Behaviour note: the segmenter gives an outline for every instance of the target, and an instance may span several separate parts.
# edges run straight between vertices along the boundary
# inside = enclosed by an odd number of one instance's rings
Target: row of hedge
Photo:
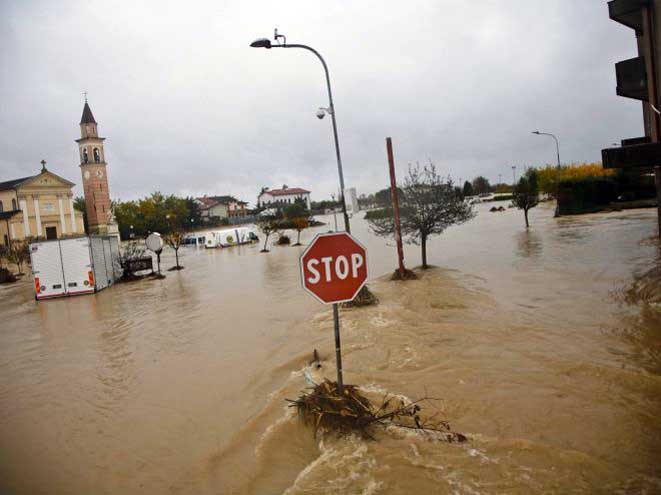
[[[610,204],[617,201],[619,196],[626,195],[631,199],[647,199],[656,197],[656,190],[652,179],[644,177],[621,174],[611,177],[594,178],[590,177],[579,179],[561,181],[558,185],[557,199],[558,203],[558,214],[565,215],[596,212],[602,210]]]

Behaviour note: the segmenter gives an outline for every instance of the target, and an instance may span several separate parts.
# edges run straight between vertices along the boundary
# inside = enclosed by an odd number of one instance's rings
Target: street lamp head
[[[324,108],[319,108],[316,113],[317,118],[321,120],[322,119],[325,117],[326,111]]]
[[[259,38],[251,43],[250,46],[256,48],[265,48],[269,49],[272,47],[271,42],[269,39],[265,38]]]
[[[539,135],[540,133],[540,131],[533,131],[532,134],[534,134]]]

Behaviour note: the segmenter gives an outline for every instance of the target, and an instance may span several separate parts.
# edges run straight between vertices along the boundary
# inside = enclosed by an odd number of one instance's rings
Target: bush
[[[550,165],[537,169],[539,176],[539,184],[540,192],[556,197],[559,193],[559,187],[562,182],[577,182],[579,181],[612,178],[617,174],[613,169],[604,169],[600,163],[582,163],[560,167]]]
[[[291,242],[291,240],[289,236],[285,234],[281,234],[277,241],[277,245],[289,245]]]
[[[17,279],[8,269],[4,268],[0,268],[0,283],[9,283],[16,282]]]
[[[559,183],[557,199],[558,201],[558,215],[564,215],[579,214],[600,211],[605,206],[617,199],[617,186],[613,180],[608,179],[590,178],[578,180],[566,180]]]

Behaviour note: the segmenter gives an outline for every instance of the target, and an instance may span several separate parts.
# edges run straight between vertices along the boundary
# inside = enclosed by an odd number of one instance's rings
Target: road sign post
[[[367,252],[364,246],[349,234],[345,232],[318,234],[302,254],[299,261],[302,287],[320,302],[333,305],[334,332],[338,381],[338,391],[343,394],[343,376],[341,355],[339,309],[338,303],[352,301],[365,284],[368,276],[367,257]]]

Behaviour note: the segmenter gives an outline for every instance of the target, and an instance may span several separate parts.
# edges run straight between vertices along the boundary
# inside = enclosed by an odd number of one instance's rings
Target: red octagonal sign
[[[367,251],[356,239],[346,232],[318,234],[300,257],[300,264],[302,287],[324,304],[352,301],[366,282],[368,274],[367,261]]]

